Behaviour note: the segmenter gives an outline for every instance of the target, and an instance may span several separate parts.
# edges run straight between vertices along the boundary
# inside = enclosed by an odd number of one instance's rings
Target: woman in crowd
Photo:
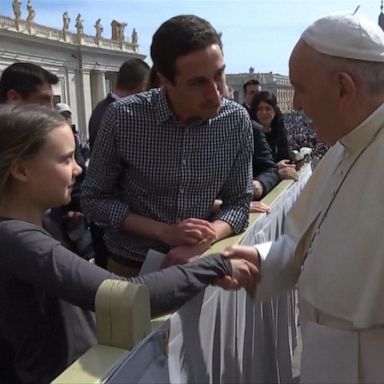
[[[290,163],[289,147],[288,146],[287,133],[285,129],[283,119],[279,108],[278,107],[276,98],[270,91],[261,91],[255,95],[252,101],[250,111],[250,117],[263,126],[266,138],[270,146],[274,159],[278,166],[279,175],[281,179],[292,179],[297,180],[298,176],[295,169],[295,165]]]
[[[75,142],[71,129],[62,116],[53,111],[37,106],[15,106],[5,105],[0,107],[0,305],[0,383],[48,383],[96,342],[94,318],[91,313],[95,308],[95,294],[101,283],[108,278],[122,279],[82,259],[64,247],[44,230],[42,223],[43,214],[48,208],[68,204],[75,179],[82,170],[74,160]],[[254,283],[257,272],[256,268],[244,260],[226,260],[215,254],[184,266],[177,266],[129,280],[134,283],[144,284],[149,288],[152,315],[175,309],[207,285],[221,278],[224,286],[233,288]]]

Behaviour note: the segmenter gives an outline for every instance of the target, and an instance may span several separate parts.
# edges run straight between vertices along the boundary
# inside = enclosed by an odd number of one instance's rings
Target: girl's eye
[[[74,159],[74,154],[70,154],[72,155],[65,156],[63,159],[63,162],[67,164],[73,161]]]

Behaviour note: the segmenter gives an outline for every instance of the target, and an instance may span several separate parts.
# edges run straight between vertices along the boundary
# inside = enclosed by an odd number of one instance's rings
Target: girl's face
[[[71,199],[71,193],[75,179],[82,171],[81,167],[77,164],[74,158],[75,146],[75,140],[71,129],[65,122],[64,124],[51,130],[47,137],[45,142],[37,154],[31,159],[25,162],[25,167],[28,177],[25,187],[29,197],[33,199],[40,206],[45,209],[62,205],[69,203]]]
[[[263,101],[261,101],[258,106],[257,109],[257,118],[258,120],[262,125],[266,127],[270,127],[273,119],[274,119],[276,113],[274,108],[270,105],[267,103]]]

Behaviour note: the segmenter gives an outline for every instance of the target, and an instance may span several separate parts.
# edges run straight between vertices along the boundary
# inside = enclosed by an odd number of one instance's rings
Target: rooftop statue
[[[77,33],[80,35],[84,34],[83,33],[83,21],[81,17],[81,16],[80,12],[76,18],[76,22],[75,26],[77,30]]]
[[[64,32],[68,31],[69,27],[70,20],[71,20],[69,16],[68,12],[64,12],[63,15],[63,30]]]
[[[28,0],[27,7],[28,12],[28,16],[26,20],[28,23],[32,23],[34,21],[35,15],[35,11],[32,5],[31,0]]]
[[[98,45],[99,42],[103,31],[103,27],[101,23],[101,19],[99,18],[96,22],[94,28],[95,26],[96,31],[95,40]]]
[[[20,20],[21,14],[21,4],[22,4],[20,0],[13,0],[12,2],[12,6],[15,18],[17,21]]]
[[[131,39],[132,44],[137,45],[138,43],[138,35],[134,27],[133,29]]]

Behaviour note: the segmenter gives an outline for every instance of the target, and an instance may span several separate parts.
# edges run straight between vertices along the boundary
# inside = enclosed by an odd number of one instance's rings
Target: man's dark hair
[[[253,85],[261,85],[261,83],[256,79],[251,79],[247,81],[243,84],[243,89],[244,93],[246,93],[247,87]]]
[[[220,36],[208,21],[193,15],[180,15],[172,18],[163,23],[155,33],[153,37],[150,51],[153,64],[160,73],[173,83],[175,75],[175,64],[178,57],[207,47],[214,44],[218,44],[222,50],[222,44]]]
[[[3,72],[0,79],[0,102],[3,103],[7,101],[7,94],[9,90],[14,90],[19,93],[22,97],[26,97],[32,93],[37,91],[37,88],[47,83],[50,84],[57,84],[59,80],[57,76],[53,74],[41,67],[32,63],[24,62],[17,62],[7,67]]]
[[[126,61],[122,64],[118,73],[117,82],[117,87],[122,88],[127,90],[131,90],[136,88],[147,79],[150,68],[149,65],[142,60],[137,58],[131,58]]]

